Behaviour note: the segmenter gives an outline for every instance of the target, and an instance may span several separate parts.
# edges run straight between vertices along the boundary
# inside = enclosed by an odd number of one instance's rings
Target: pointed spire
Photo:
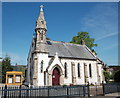
[[[41,19],[45,20],[44,17],[43,6],[42,4],[40,7],[40,13],[39,18],[43,18]]]
[[[36,22],[36,29],[43,29],[47,30],[45,18],[44,18],[43,5],[41,5],[40,8],[40,13],[38,18]]]
[[[48,51],[46,44],[47,43],[46,40],[46,32],[47,30],[45,18],[44,19],[43,5],[41,5],[40,8],[40,13],[38,18],[36,22],[36,26],[35,30],[36,38],[35,36],[36,40],[36,51],[38,52],[42,52],[47,53]]]

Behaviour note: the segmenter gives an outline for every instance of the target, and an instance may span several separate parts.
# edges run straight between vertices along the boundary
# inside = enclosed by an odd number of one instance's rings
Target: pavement
[[[120,98],[120,92],[116,93],[105,94],[105,96],[91,96],[90,98]],[[81,98],[85,98],[85,97],[78,97]],[[86,98],[89,98],[87,97]]]
[[[84,97],[67,97],[70,98],[120,98],[120,92],[118,93],[105,94],[105,96],[96,96]],[[64,96],[64,98],[65,98],[65,97]]]
[[[120,98],[120,92],[116,93],[105,94],[105,97],[114,98]]]

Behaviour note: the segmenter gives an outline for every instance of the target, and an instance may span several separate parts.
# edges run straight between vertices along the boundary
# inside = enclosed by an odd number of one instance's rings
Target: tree
[[[116,82],[120,82],[120,70],[119,70],[115,72],[114,77],[114,81]]]
[[[51,40],[48,36],[46,39],[47,40]]]
[[[105,71],[103,71],[104,77],[105,77],[105,81],[108,83],[110,79],[110,77],[111,77],[109,72]]]
[[[89,49],[93,51],[91,52],[93,52],[97,53],[94,51],[94,49],[92,49],[94,47],[98,45],[96,44],[94,44],[95,39],[94,38],[90,38],[89,33],[87,32],[78,32],[78,35],[77,36],[73,36],[72,41],[70,41],[70,43],[79,44],[83,44],[83,40],[85,43],[85,45],[89,48],[91,48]]]
[[[8,71],[12,71],[13,69],[11,65],[11,61],[9,56],[5,55],[7,56],[2,60],[2,83],[5,83],[6,77],[6,72]]]

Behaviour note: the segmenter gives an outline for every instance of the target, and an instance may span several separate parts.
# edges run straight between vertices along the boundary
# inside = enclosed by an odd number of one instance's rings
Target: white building
[[[36,36],[33,37],[32,42],[29,53],[28,57],[27,74],[27,82],[29,85],[40,86],[62,85],[69,85],[71,84],[76,85],[85,84],[88,82],[93,84],[98,83],[98,84],[102,83],[103,79],[104,79],[103,74],[103,63],[97,56],[93,54],[89,48],[85,45],[81,45],[69,43],[54,41],[50,40],[46,40],[46,34],[47,30],[45,18],[44,17],[43,8],[41,5],[40,14],[36,23],[36,29],[35,27]]]

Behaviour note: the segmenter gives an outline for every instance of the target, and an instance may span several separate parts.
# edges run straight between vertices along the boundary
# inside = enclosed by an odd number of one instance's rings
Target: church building
[[[104,81],[103,70],[104,63],[93,53],[92,52],[84,43],[82,45],[62,42],[50,40],[47,40],[46,37],[47,28],[43,10],[43,6],[41,6],[39,16],[36,22],[35,35],[32,39],[32,41],[29,52],[27,62],[28,62],[27,69],[26,80],[27,84],[37,86],[45,86],[64,85],[78,85],[87,84],[88,82],[91,84],[95,84],[95,83],[99,84],[103,82],[101,81]]]

